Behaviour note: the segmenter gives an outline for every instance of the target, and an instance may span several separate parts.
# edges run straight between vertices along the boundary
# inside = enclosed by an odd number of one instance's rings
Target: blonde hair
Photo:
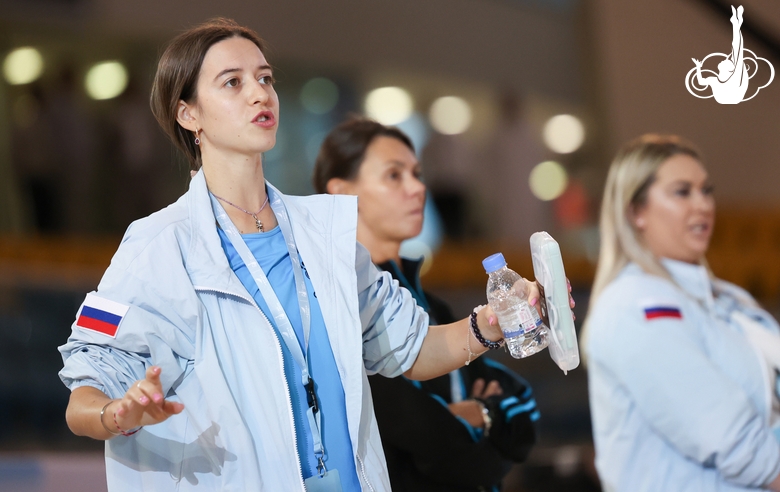
[[[652,134],[646,134],[624,145],[613,160],[608,174],[603,197],[600,218],[600,250],[596,274],[591,294],[589,310],[592,310],[601,294],[606,287],[629,262],[638,264],[647,273],[671,280],[669,273],[662,265],[657,257],[648,249],[639,236],[632,220],[633,212],[646,203],[648,190],[655,180],[658,168],[670,157],[681,154],[687,155],[701,161],[700,154],[693,145],[677,136]]]

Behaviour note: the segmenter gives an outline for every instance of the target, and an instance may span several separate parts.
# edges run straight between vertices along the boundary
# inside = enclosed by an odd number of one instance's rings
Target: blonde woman
[[[780,369],[780,327],[744,290],[711,276],[705,260],[715,216],[713,189],[698,152],[688,143],[674,136],[646,135],[627,144],[617,155],[608,174],[601,212],[601,250],[588,320],[585,347],[589,362],[589,386],[597,466],[605,491],[707,491],[780,490],[780,445],[775,434],[780,418],[776,379]]]

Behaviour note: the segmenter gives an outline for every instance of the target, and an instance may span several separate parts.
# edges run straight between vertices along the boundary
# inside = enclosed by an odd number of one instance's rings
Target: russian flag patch
[[[81,328],[103,334],[115,338],[120,325],[129,308],[130,307],[89,293],[86,298],[77,317],[76,325]]]
[[[663,318],[669,318],[682,319],[682,315],[680,309],[674,306],[660,306],[656,306],[648,307],[644,308],[645,319],[648,320]]]

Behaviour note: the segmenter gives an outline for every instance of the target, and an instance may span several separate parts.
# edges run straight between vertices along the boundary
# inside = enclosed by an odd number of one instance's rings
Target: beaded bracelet
[[[504,344],[504,339],[495,342],[485,339],[481,333],[478,327],[477,322],[477,313],[475,310],[471,315],[470,320],[472,333],[479,343],[485,347],[491,350],[501,348]]]
[[[138,432],[142,427],[143,426],[140,426],[134,430],[133,430],[129,432],[122,430],[118,424],[116,418],[116,412],[114,412],[113,417],[114,423],[116,427],[119,431],[121,435],[126,436],[130,436]]]

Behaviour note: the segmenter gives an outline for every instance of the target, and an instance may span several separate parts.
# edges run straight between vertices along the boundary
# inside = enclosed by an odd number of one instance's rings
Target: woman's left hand
[[[535,307],[540,316],[546,320],[546,318],[543,314],[542,303],[544,303],[544,312],[546,312],[546,302],[541,294],[541,290],[538,282],[533,282],[524,278],[520,279],[513,286],[520,296],[525,295],[530,305]],[[489,304],[485,309],[478,313],[478,325],[484,336],[490,340],[495,341],[503,337],[503,333],[501,329],[496,316]],[[567,286],[569,294],[569,304],[572,309],[576,306],[571,294],[571,285],[567,277]],[[480,317],[486,321],[488,328],[482,329],[483,324],[480,321]]]
[[[545,296],[542,294],[544,290],[542,285],[537,280],[534,284],[539,294],[539,302],[535,303],[531,302],[530,297],[528,302],[535,306],[543,322],[549,327],[549,319],[547,314],[548,310]],[[566,278],[569,303],[569,307],[573,310],[575,306],[575,302],[571,294],[572,290],[571,284],[568,278]],[[572,311],[572,319],[575,321],[576,317]],[[524,279],[526,283],[530,281]]]
[[[479,312],[477,316],[477,323],[482,333],[488,340],[495,341],[499,340],[503,337],[503,333],[499,324],[497,317],[491,307],[488,304],[484,309]],[[530,305],[535,307],[541,316],[540,295],[540,290],[536,282],[532,282],[524,278],[522,278],[513,285],[519,296],[527,298]]]

